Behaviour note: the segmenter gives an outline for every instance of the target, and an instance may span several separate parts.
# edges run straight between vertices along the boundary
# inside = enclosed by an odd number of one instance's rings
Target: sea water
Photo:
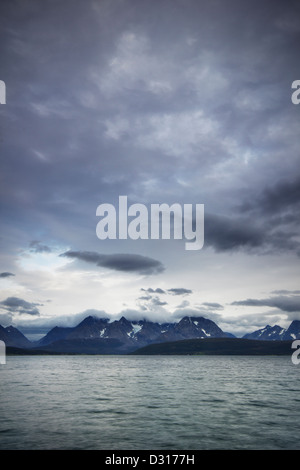
[[[289,356],[280,357],[228,356],[81,356],[8,356],[5,365],[0,365],[0,449],[24,449],[145,450],[174,449],[178,450],[233,449],[300,449],[300,366],[294,365]]]

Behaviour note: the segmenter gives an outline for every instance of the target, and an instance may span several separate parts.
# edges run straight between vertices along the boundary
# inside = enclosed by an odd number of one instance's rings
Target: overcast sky
[[[184,0],[53,0],[3,0],[0,7],[1,34],[0,79],[6,83],[6,105],[0,105],[1,202],[0,325],[16,325],[26,334],[42,334],[55,325],[73,325],[89,314],[117,318],[123,315],[130,319],[147,318],[154,321],[176,321],[184,315],[204,316],[213,320],[223,329],[239,336],[269,324],[287,327],[293,319],[300,319],[299,261],[300,251],[299,225],[300,209],[300,107],[291,102],[291,83],[300,78],[299,46],[300,40],[300,5],[298,1]],[[204,204],[205,238],[203,250],[185,251],[185,240],[99,240],[96,234],[98,204],[109,203],[118,206],[119,195],[127,195],[129,204],[141,203],[149,207],[155,203]]]

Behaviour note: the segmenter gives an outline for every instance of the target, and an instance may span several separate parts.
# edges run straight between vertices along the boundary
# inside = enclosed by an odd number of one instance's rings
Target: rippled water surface
[[[156,356],[8,356],[6,365],[0,365],[0,449],[79,449],[136,450],[179,449],[183,450],[200,449],[300,449],[300,366],[293,365],[290,357]]]

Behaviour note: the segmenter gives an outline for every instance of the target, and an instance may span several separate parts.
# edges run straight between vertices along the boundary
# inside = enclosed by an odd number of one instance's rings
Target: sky
[[[225,331],[241,336],[267,325],[289,326],[292,320],[300,318],[299,258],[300,254],[299,220],[300,212],[300,107],[292,102],[292,82],[299,80],[300,6],[298,1],[242,0],[47,0],[3,0],[0,6],[0,78],[6,85],[6,104],[0,104],[0,322],[2,326],[14,325],[30,338],[38,338],[54,326],[73,326],[88,315],[111,318],[146,319],[159,322],[176,321],[186,315],[206,317],[214,321]],[[110,204],[118,209],[119,196],[127,196],[128,204],[142,204],[149,209],[152,204],[204,204],[204,247],[199,250],[185,250],[185,239],[99,239],[95,230],[100,218],[95,214],[99,205]]]

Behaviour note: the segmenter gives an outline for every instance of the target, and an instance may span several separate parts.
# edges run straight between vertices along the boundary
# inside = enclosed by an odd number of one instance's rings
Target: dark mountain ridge
[[[193,339],[150,344],[144,347],[134,351],[130,354],[137,355],[228,355],[250,356],[267,355],[291,355],[292,351],[291,346],[291,341],[271,341],[253,340],[241,338],[223,337],[211,338]]]
[[[8,347],[52,353],[73,354],[124,354],[133,352],[152,344],[158,344],[198,339],[228,338],[235,339],[234,335],[225,332],[213,321],[203,317],[192,317],[186,316],[176,323],[159,323],[146,320],[135,320],[131,321],[123,317],[118,320],[88,316],[77,325],[73,327],[54,327],[42,338],[37,342],[31,342],[16,328],[11,326],[4,328],[0,325],[0,339],[4,341]],[[277,325],[272,327],[269,325],[244,336],[242,340],[279,341],[290,341],[300,338],[300,321],[294,320],[286,330]]]
[[[39,342],[35,347],[48,346],[52,349],[59,347],[58,341],[73,341],[77,339],[92,340],[92,339],[104,342],[104,340],[115,339],[119,341],[121,350],[132,350],[156,342],[176,341],[184,339],[214,337],[224,337],[228,336],[211,320],[201,317],[184,317],[177,323],[159,323],[146,320],[130,321],[123,317],[118,320],[110,321],[105,318],[97,318],[90,316],[73,328],[54,328],[43,338]]]

